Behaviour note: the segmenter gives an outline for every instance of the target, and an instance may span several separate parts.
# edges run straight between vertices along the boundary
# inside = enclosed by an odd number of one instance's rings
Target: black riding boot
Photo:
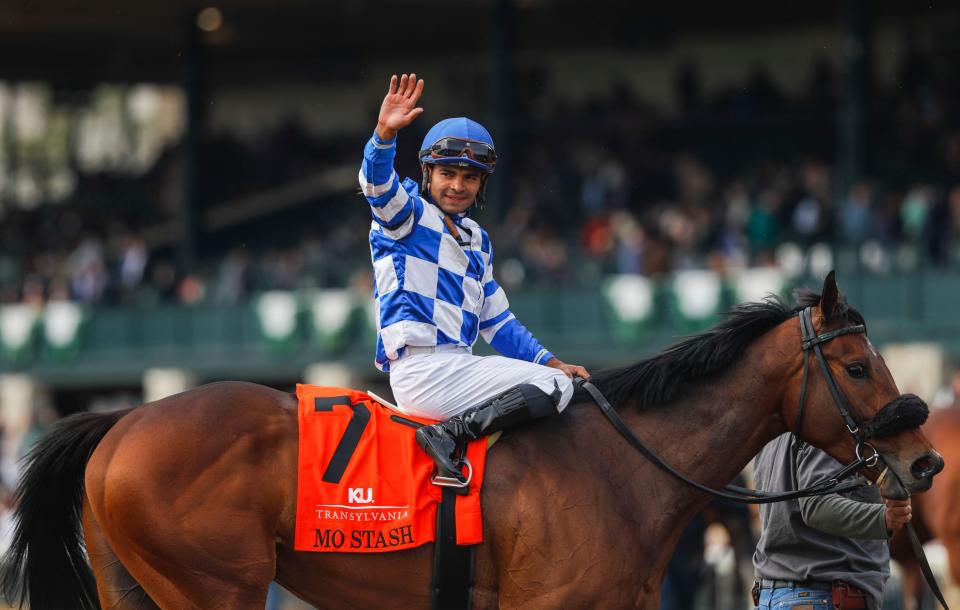
[[[437,479],[455,481],[465,485],[466,481],[458,466],[467,442],[519,424],[557,412],[557,405],[561,395],[559,388],[549,395],[532,384],[521,384],[488,401],[446,421],[419,428],[415,436],[417,443],[437,463]]]

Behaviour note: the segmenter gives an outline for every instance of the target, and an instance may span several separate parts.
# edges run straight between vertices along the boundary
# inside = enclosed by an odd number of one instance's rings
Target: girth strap
[[[431,585],[432,610],[469,610],[472,602],[474,567],[474,545],[457,545],[456,536],[456,506],[457,490],[449,487],[443,487],[441,503],[437,510],[437,530],[434,545],[433,578]]]

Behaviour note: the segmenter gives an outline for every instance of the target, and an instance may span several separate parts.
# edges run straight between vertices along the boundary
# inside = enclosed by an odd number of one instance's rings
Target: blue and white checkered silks
[[[462,214],[453,218],[464,239],[469,232],[470,245],[461,247],[443,224],[441,210],[419,196],[417,184],[408,178],[401,181],[393,168],[397,141],[383,141],[375,134],[366,145],[358,181],[370,205],[373,219],[370,234],[371,255],[374,267],[378,338],[375,362],[379,370],[390,371],[390,361],[401,357],[405,346],[431,346],[451,344],[472,347],[479,334],[504,356],[541,364],[553,357],[511,313],[505,293],[493,278],[493,252],[489,236],[476,222]]]

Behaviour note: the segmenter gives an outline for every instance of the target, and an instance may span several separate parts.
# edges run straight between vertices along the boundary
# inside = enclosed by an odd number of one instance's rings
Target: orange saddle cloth
[[[319,552],[386,552],[416,547],[434,540],[437,508],[443,490],[430,482],[435,463],[416,445],[414,434],[418,425],[433,421],[408,416],[382,405],[365,393],[351,389],[299,384],[297,388],[299,431],[298,483],[295,543],[295,550]],[[466,455],[473,468],[468,494],[456,498],[457,544],[466,545],[482,543],[480,495],[487,446],[485,438],[469,444]]]

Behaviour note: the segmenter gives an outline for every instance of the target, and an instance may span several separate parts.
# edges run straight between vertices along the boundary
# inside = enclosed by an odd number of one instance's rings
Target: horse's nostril
[[[924,456],[915,460],[911,467],[911,474],[917,479],[924,479],[932,477],[939,472],[942,468],[937,461],[928,456]]]

